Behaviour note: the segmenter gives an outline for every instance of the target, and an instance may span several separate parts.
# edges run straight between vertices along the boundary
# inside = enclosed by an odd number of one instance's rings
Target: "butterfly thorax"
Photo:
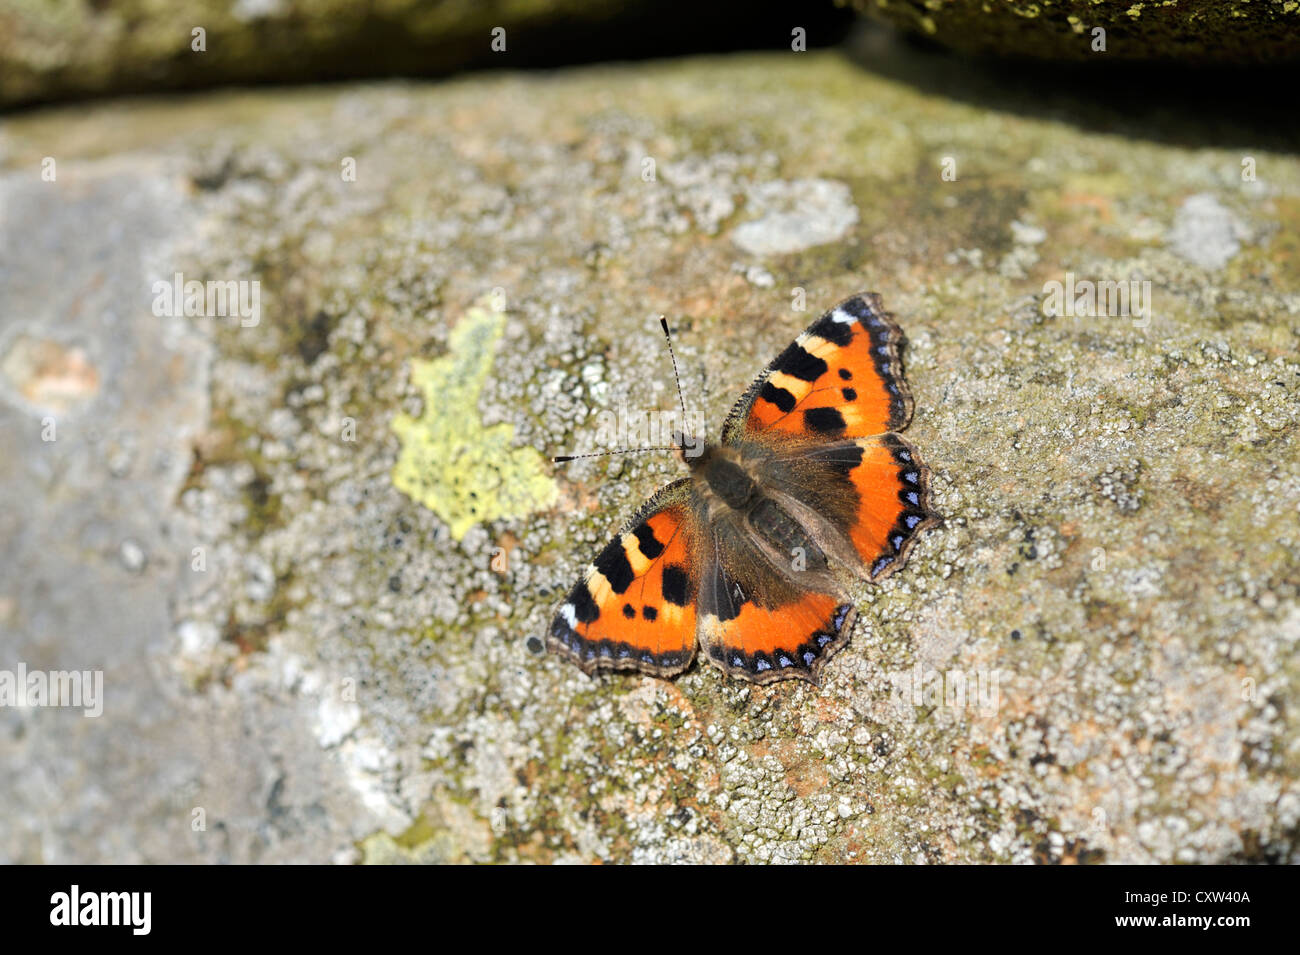
[[[712,496],[732,510],[739,511],[747,509],[759,494],[758,482],[738,450],[720,445],[705,444],[701,453],[694,455],[686,453],[681,456],[691,471],[697,490]]]
[[[745,442],[732,445],[705,445],[700,455],[682,455],[692,473],[692,498],[703,522],[712,527],[732,558],[731,574],[760,589],[775,591],[784,590],[772,577],[789,577],[793,556],[797,556],[801,571],[811,568],[803,583],[814,583],[812,578],[826,571],[826,558],[813,533],[768,489],[773,462],[763,447]]]

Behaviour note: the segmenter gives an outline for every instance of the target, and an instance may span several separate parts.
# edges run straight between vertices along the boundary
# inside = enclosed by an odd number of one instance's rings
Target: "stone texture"
[[[0,666],[103,668],[107,700],[98,720],[68,710],[0,708],[0,859],[7,861],[1300,861],[1296,644],[1300,637],[1300,362],[1300,162],[1283,150],[1222,146],[1246,138],[1188,108],[1147,124],[1140,109],[1102,134],[1007,103],[1022,92],[955,101],[834,54],[783,54],[474,78],[448,83],[213,95],[181,103],[116,103],[10,118],[0,130],[0,372],[0,502]],[[515,450],[553,454],[590,448],[600,410],[645,414],[677,404],[656,315],[672,319],[688,401],[715,427],[752,375],[824,306],[863,288],[879,291],[905,328],[917,414],[909,435],[930,461],[943,525],[920,541],[905,572],[859,593],[860,624],[821,685],[745,686],[698,666],[677,681],[588,677],[536,650],[559,595],[640,499],[677,473],[667,455],[580,461],[555,474],[558,499],[452,533],[450,524],[393,485],[402,445],[392,423],[426,414],[419,368],[458,367],[454,335],[483,297],[498,289],[505,313],[482,386],[451,410],[474,435],[508,424]],[[153,315],[151,284],[174,276],[261,282],[261,322]],[[1151,282],[1149,315],[1044,315],[1046,286],[1074,280]],[[755,224],[792,211],[754,198],[797,195],[812,181],[841,225],[784,249],[747,243]],[[31,360],[36,340],[92,368],[98,386],[53,412],[23,397]],[[1181,236],[1225,233],[1235,242],[1198,262]],[[40,179],[45,156],[57,158],[57,181]]]
[[[1184,0],[1174,3],[1140,0],[951,0],[919,3],[902,0],[851,0],[853,8],[957,51],[1051,61],[1144,61],[1242,65],[1293,61],[1300,56],[1300,5],[1293,0]]]
[[[511,0],[507,3],[485,3],[480,0],[255,0],[71,0],[0,0],[0,107],[99,96],[258,83],[311,82],[349,78],[447,75],[458,70],[524,68],[712,50],[784,47],[791,43],[792,20],[802,26],[808,48],[838,41],[854,14],[827,1],[790,13],[787,0],[751,0],[740,18],[729,4],[683,0]]]

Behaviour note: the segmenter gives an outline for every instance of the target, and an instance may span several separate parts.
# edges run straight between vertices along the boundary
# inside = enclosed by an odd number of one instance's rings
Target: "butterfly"
[[[673,436],[690,475],[665,486],[644,503],[597,557],[560,605],[548,632],[547,648],[588,672],[628,669],[667,678],[688,669],[698,652],[729,675],[759,684],[794,677],[816,683],[827,661],[848,641],[856,610],[848,595],[854,579],[878,580],[902,567],[918,535],[939,520],[930,507],[929,471],[914,447],[897,434],[909,424],[914,406],[901,364],[902,332],[874,292],[848,298],[821,316],[767,366],[726,417],[718,444]]]

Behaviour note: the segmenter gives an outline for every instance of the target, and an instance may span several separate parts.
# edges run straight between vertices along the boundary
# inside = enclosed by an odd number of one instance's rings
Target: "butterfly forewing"
[[[807,439],[839,440],[876,435],[905,428],[912,413],[912,399],[904,379],[900,352],[903,334],[873,293],[851,297],[825,313],[769,364],[729,414],[723,433],[724,444],[765,432],[780,432],[801,441]]]
[[[699,555],[693,513],[689,505],[690,479],[681,479],[658,491],[596,557],[583,579],[571,591],[553,619],[547,645],[591,673],[601,669],[630,669],[660,675],[673,675],[688,667],[695,653]]]

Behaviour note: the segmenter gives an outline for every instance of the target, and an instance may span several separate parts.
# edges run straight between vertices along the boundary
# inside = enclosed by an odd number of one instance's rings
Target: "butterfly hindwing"
[[[912,399],[904,378],[900,352],[904,336],[874,292],[848,298],[824,314],[768,365],[729,414],[723,430],[724,444],[766,433],[783,433],[801,439],[842,440],[876,435],[905,428],[912,414]]]
[[[579,665],[587,674],[603,669],[632,670],[663,676],[681,673],[693,660],[696,644],[696,602],[699,573],[698,537],[689,501],[691,479],[683,479],[666,486],[646,502],[598,556],[558,610],[549,631],[548,647]]]
[[[860,574],[874,580],[886,576],[901,567],[920,532],[939,521],[930,507],[929,471],[914,447],[900,436],[891,433],[814,448],[807,453],[808,460],[825,469],[815,493],[838,500],[847,495],[852,502],[851,515],[844,528],[861,562]]]
[[[718,559],[711,559],[702,572],[699,608],[699,642],[707,659],[729,674],[758,684],[796,677],[817,683],[821,668],[837,649],[847,642],[855,615],[854,606],[840,595],[808,591],[791,595],[787,601],[774,604],[760,584],[748,592]]]

